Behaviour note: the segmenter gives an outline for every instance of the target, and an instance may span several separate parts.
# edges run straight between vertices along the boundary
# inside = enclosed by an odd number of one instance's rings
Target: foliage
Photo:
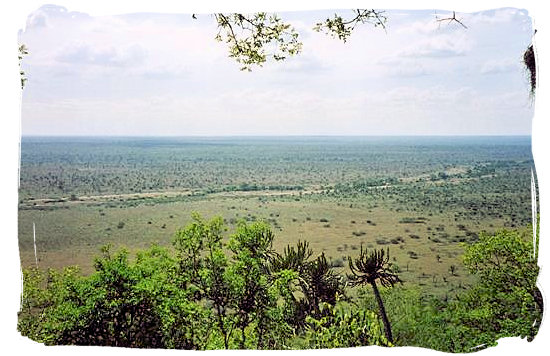
[[[233,262],[228,271],[231,276],[228,280],[233,296],[231,306],[235,313],[235,326],[241,330],[241,338],[239,342],[239,348],[246,348],[246,330],[254,321],[258,321],[254,326],[256,330],[258,348],[262,348],[265,344],[264,337],[273,321],[269,318],[275,314],[270,311],[277,306],[277,289],[270,289],[273,276],[267,274],[266,264],[272,252],[273,235],[268,225],[264,223],[254,223],[250,225],[242,223],[238,226],[237,231],[229,240],[228,247],[233,253]]]
[[[219,13],[214,14],[218,25],[218,33],[215,38],[219,41],[223,41],[229,45],[229,57],[233,58],[242,66],[240,70],[246,70],[250,71],[253,65],[257,65],[261,66],[270,57],[276,61],[281,61],[290,56],[298,54],[301,50],[302,44],[298,39],[298,33],[290,24],[283,22],[277,14],[268,14],[264,12],[247,15],[236,13],[227,14]]]
[[[352,286],[371,284],[374,282],[378,281],[385,287],[393,287],[396,283],[401,282],[397,274],[393,273],[392,265],[389,261],[389,248],[386,252],[382,249],[369,252],[361,246],[360,256],[355,259],[348,257],[349,266],[351,273],[348,277]]]
[[[342,277],[334,273],[334,272],[323,253],[314,259],[311,259],[313,252],[307,241],[298,241],[295,247],[290,245],[285,248],[283,254],[276,253],[270,260],[269,268],[273,271],[278,271],[291,270],[297,273],[297,283],[300,287],[301,297],[292,297],[293,308],[294,312],[288,322],[298,328],[303,328],[305,322],[306,316],[310,315],[317,318],[323,315],[321,308],[322,304],[334,306],[337,300],[344,297],[344,283]]]
[[[23,270],[24,285],[18,328],[23,335],[46,344],[103,345],[146,348],[210,349],[231,348],[270,349],[343,347],[370,345],[404,345],[425,347],[448,352],[468,352],[492,345],[501,337],[520,336],[532,340],[537,332],[542,315],[542,296],[536,286],[538,269],[529,229],[524,232],[503,230],[492,234],[481,233],[477,242],[466,246],[463,258],[466,268],[478,277],[478,282],[453,296],[437,297],[425,294],[418,288],[392,288],[400,280],[386,250],[367,251],[361,247],[358,258],[348,258],[350,271],[347,282],[352,286],[370,285],[373,294],[359,288],[357,300],[347,296],[343,279],[330,266],[323,253],[315,258],[307,242],[300,241],[294,246],[287,246],[280,255],[272,247],[274,236],[269,226],[263,222],[248,223],[241,221],[227,239],[224,222],[219,216],[207,221],[193,213],[193,221],[175,234],[173,251],[156,245],[138,252],[133,260],[124,249],[114,253],[106,245],[94,262],[95,272],[84,277],[76,267],[67,267],[63,271],[30,269]],[[372,311],[378,307],[379,317]]]
[[[529,73],[529,78],[530,84],[531,94],[534,94],[536,87],[537,83],[537,79],[536,58],[534,48],[532,44],[528,46],[523,55],[523,63],[526,69]]]
[[[108,246],[103,249],[103,255],[95,260],[96,272],[88,277],[78,276],[78,269],[68,268],[61,274],[49,270],[47,278],[41,278],[40,273],[36,271],[27,271],[24,276],[24,306],[20,313],[20,320],[25,321],[36,320],[37,316],[39,324],[26,322],[18,323],[21,333],[37,341],[47,344],[100,345],[132,347],[167,347],[194,348],[199,340],[203,339],[206,332],[203,320],[209,314],[202,307],[189,301],[187,291],[178,288],[174,261],[168,254],[167,250],[155,246],[148,250],[138,253],[135,263],[129,263],[127,251],[122,250],[112,255]]]
[[[222,241],[223,221],[219,218],[214,218],[208,222],[204,221],[199,215],[194,213],[192,222],[183,229],[177,231],[173,243],[176,250],[178,269],[178,274],[182,277],[180,288],[189,290],[193,300],[197,302],[205,300],[213,306],[214,313],[209,321],[217,326],[218,337],[213,340],[222,338],[222,346],[229,349],[229,340],[230,332],[228,331],[230,319],[227,313],[231,296],[227,284],[227,276],[226,272],[228,261],[222,250]]]
[[[542,318],[543,306],[541,293],[536,286],[536,282],[539,270],[532,241],[532,231],[522,236],[518,231],[500,230],[493,235],[485,234],[480,234],[480,240],[466,249],[464,256],[464,262],[469,271],[479,276],[479,282],[459,300],[459,305],[465,312],[457,313],[457,317],[462,324],[466,324],[471,330],[479,332],[486,337],[495,339],[508,336],[518,336],[533,339],[537,331]]]
[[[379,291],[384,301],[385,308],[388,315],[388,319],[392,321],[392,332],[394,340],[394,344],[400,346],[415,346],[414,340],[420,330],[416,330],[416,326],[421,320],[426,310],[425,306],[427,303],[426,298],[418,287],[404,287],[400,285],[393,288],[380,288]],[[376,298],[369,288],[360,288],[357,293],[358,307],[367,310],[376,310],[378,307]]]
[[[334,306],[323,302],[322,307],[324,316],[317,318],[310,316],[306,318],[307,328],[304,337],[305,347],[314,349],[325,348],[334,348],[364,346],[368,345],[391,346],[383,334],[379,324],[378,319],[375,313],[369,310],[364,310],[355,308],[339,303]]]
[[[542,317],[542,297],[536,286],[536,279],[538,271],[532,243],[528,234],[524,236],[520,232],[503,230],[491,235],[481,233],[479,241],[466,247],[464,262],[469,271],[479,276],[478,282],[469,289],[459,293],[454,297],[437,298],[425,295],[418,289],[405,288],[381,289],[395,336],[396,345],[420,346],[447,352],[470,352],[489,346],[495,345],[499,338],[514,336],[526,337],[531,341],[536,334]],[[368,309],[376,306],[376,300],[364,290],[360,294],[361,306]]]
[[[340,285],[323,256],[308,262],[273,267],[275,256],[272,245],[274,235],[267,223],[259,222],[248,224],[242,221],[226,243],[222,235],[226,229],[221,218],[217,217],[207,221],[197,214],[193,214],[193,221],[174,235],[174,257],[168,249],[154,246],[147,250],[138,252],[134,262],[130,262],[127,251],[121,250],[113,254],[110,246],[104,246],[101,257],[95,259],[95,272],[89,276],[82,276],[76,268],[67,268],[62,274],[51,270],[47,275],[36,269],[24,270],[24,291],[18,327],[22,334],[40,342],[49,344],[102,345],[148,348],[212,349],[227,348],[281,349],[288,347],[289,340],[295,335],[297,323],[293,319],[299,306],[304,319],[311,315],[319,317],[319,304],[326,300],[333,303]],[[302,289],[309,294],[298,303],[294,295]]]
[[[323,21],[316,24],[314,30],[318,32],[324,32],[345,42],[346,42],[357,25],[367,23],[371,24],[375,27],[380,27],[385,28],[386,18],[383,11],[371,9],[356,9],[351,11],[353,11],[354,17],[350,19],[344,19],[340,14],[335,14],[333,18],[328,18]]]
[[[254,65],[261,66],[270,58],[276,61],[283,61],[289,56],[298,55],[302,49],[302,44],[299,40],[299,34],[290,23],[284,22],[279,15],[260,12],[252,14],[230,13],[218,13],[214,14],[218,27],[218,32],[215,39],[228,44],[229,48],[229,57],[235,59],[241,66],[241,70],[250,71]],[[333,18],[329,18],[316,24],[313,29],[318,32],[324,32],[346,42],[357,25],[366,23],[371,24],[375,27],[384,27],[387,18],[383,15],[383,11],[375,10],[356,9],[352,10],[354,17],[350,19],[344,19],[341,15],[335,14]]]
[[[395,283],[402,282],[395,272],[389,260],[389,248],[386,253],[382,249],[369,252],[361,246],[360,256],[354,260],[348,256],[348,262],[351,273],[348,277],[352,286],[367,285],[371,286],[377,301],[380,315],[384,324],[384,329],[386,337],[389,342],[393,343],[393,339],[390,322],[387,316],[383,302],[376,284],[377,280],[383,287],[393,287]]]
[[[19,46],[18,49],[19,55],[18,53],[19,66],[21,66],[21,62],[24,56],[28,54],[28,50],[26,46],[23,44]],[[27,77],[25,76],[25,72],[22,70],[20,70],[21,82],[21,87],[23,90],[26,80],[27,82]]]

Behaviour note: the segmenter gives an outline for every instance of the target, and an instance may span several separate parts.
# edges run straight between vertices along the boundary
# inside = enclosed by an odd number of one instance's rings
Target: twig
[[[449,24],[454,21],[455,22],[456,22],[462,26],[466,29],[467,29],[467,26],[463,24],[460,20],[456,18],[456,14],[454,10],[453,12],[453,16],[451,17],[446,18],[438,19],[436,15],[436,17],[438,22],[448,21],[448,25]]]

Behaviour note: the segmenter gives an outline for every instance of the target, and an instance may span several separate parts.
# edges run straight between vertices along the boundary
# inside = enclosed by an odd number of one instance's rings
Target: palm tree
[[[340,276],[334,273],[333,269],[323,253],[312,260],[313,251],[307,241],[298,241],[296,247],[288,245],[285,249],[283,255],[275,253],[271,259],[269,267],[272,273],[287,269],[297,271],[299,276],[297,281],[300,287],[302,294],[302,299],[295,299],[296,314],[293,322],[299,326],[303,326],[306,316],[310,315],[318,319],[322,314],[320,306],[323,302],[331,305],[335,305],[338,298],[344,298],[344,285]]]
[[[392,287],[398,282],[402,283],[398,276],[390,270],[391,264],[389,261],[389,248],[385,254],[383,249],[373,251],[369,253],[361,247],[360,256],[354,260],[348,256],[349,267],[352,274],[348,276],[351,285],[354,286],[370,284],[372,288],[379,307],[379,313],[384,325],[385,333],[386,337],[389,342],[393,343],[391,328],[376,282],[377,280],[383,287]]]

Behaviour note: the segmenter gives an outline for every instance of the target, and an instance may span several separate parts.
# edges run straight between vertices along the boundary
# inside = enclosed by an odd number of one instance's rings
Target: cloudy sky
[[[22,119],[22,135],[104,135],[131,136],[246,135],[530,135],[534,104],[530,97],[527,75],[521,63],[523,51],[530,44],[533,29],[530,16],[523,10],[507,9],[456,15],[468,28],[455,24],[438,23],[436,17],[450,17],[448,11],[388,11],[387,31],[367,25],[359,26],[346,44],[311,29],[318,22],[334,12],[300,12],[279,14],[298,30],[303,46],[303,53],[280,63],[269,62],[251,72],[240,72],[238,64],[229,58],[226,45],[215,41],[216,23],[211,15],[200,15],[194,21],[189,14],[135,14],[95,17],[54,6],[45,6],[30,14],[18,41],[27,45],[30,53],[22,62],[28,81],[23,94]],[[349,10],[337,11],[344,16],[353,15]]]

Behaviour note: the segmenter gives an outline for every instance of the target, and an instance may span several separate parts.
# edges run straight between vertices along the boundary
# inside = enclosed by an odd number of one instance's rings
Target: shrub
[[[342,303],[332,306],[327,304],[323,305],[323,317],[316,319],[312,317],[307,318],[306,332],[304,336],[306,343],[305,348],[315,349],[319,349],[341,347],[352,347],[369,345],[390,346],[390,344],[385,337],[376,314],[369,310],[352,308]]]

